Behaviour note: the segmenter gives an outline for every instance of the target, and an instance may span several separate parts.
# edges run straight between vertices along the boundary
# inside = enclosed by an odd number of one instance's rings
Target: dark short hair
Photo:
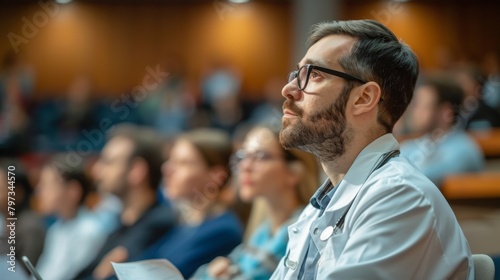
[[[464,93],[462,89],[455,79],[451,77],[444,75],[437,75],[426,79],[422,82],[421,86],[430,86],[435,90],[436,94],[436,105],[447,104],[451,105],[453,109],[453,123],[457,122],[460,111],[461,106],[464,98]]]
[[[408,106],[412,97],[419,71],[419,64],[416,56],[407,44],[400,42],[394,34],[385,26],[374,20],[353,20],[351,21],[337,21],[323,22],[315,25],[308,41],[309,47],[325,37],[331,35],[346,35],[357,39],[350,53],[339,58],[338,62],[346,72],[363,80],[377,82],[381,88],[383,102],[380,103],[380,109],[377,120],[388,132],[392,131],[393,126],[402,115]],[[352,88],[358,81],[348,81],[347,87]]]
[[[66,183],[73,181],[77,182],[81,188],[82,194],[79,203],[83,204],[88,194],[91,190],[92,186],[91,180],[85,170],[85,166],[83,161],[77,164],[73,163],[69,164],[66,159],[66,154],[60,154],[53,157],[46,165],[47,167],[52,168],[56,175]]]
[[[133,149],[129,156],[130,161],[136,158],[141,158],[148,164],[148,182],[151,188],[155,191],[159,186],[162,178],[161,167],[164,161],[163,154],[162,156],[163,141],[160,135],[154,130],[148,127],[125,123],[116,125],[112,132],[108,136],[108,140],[117,137],[122,137],[129,140],[133,143]]]
[[[192,144],[202,157],[205,164],[209,167],[219,166],[225,168],[227,175],[221,183],[219,187],[225,186],[231,177],[231,171],[229,167],[230,160],[232,153],[232,142],[229,134],[222,130],[210,128],[198,128],[180,135],[178,139],[181,140],[185,140]]]

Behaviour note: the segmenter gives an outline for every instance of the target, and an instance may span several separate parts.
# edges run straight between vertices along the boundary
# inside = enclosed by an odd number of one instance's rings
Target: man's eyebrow
[[[304,60],[304,64],[310,64],[318,66],[324,66],[324,63],[323,63],[318,60],[313,59],[309,58],[308,58]],[[297,68],[300,68],[300,64],[297,64]]]

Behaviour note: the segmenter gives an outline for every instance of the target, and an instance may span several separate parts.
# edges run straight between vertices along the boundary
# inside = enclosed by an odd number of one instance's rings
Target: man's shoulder
[[[367,180],[366,185],[369,185],[369,191],[377,191],[381,192],[394,190],[394,188],[402,188],[425,195],[430,194],[436,194],[440,193],[438,187],[429,179],[405,157],[400,156],[393,159],[372,174]]]
[[[147,211],[143,215],[136,223],[137,226],[144,227],[162,227],[166,226],[168,227],[176,223],[178,217],[177,213],[171,206],[164,203],[159,203],[154,205]]]
[[[194,229],[194,230],[199,232],[203,232],[207,235],[220,236],[218,237],[231,236],[243,236],[243,226],[237,216],[229,210],[227,210],[222,213],[214,217],[206,219],[204,222]]]

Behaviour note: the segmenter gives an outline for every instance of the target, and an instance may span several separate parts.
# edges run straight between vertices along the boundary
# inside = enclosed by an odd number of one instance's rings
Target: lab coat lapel
[[[299,267],[305,255],[307,249],[308,239],[309,236],[308,231],[311,226],[311,224],[316,218],[319,211],[310,205],[308,205],[295,223],[290,225],[288,228],[288,232],[289,238],[288,247],[289,249],[286,255],[284,260],[284,264],[287,268],[298,272]]]
[[[337,222],[348,208],[367,179],[370,176],[373,169],[381,159],[383,154],[399,148],[397,140],[391,134],[387,134],[377,139],[362,150],[351,166],[341,182],[337,187],[338,188],[334,194],[323,215],[312,223],[310,228],[313,240],[321,254],[327,242],[324,242],[335,234],[339,234],[344,231],[341,229],[331,234],[328,227],[334,227]],[[346,218],[350,215],[348,213]]]

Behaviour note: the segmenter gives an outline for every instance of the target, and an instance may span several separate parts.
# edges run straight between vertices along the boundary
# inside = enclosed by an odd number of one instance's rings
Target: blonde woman
[[[285,254],[288,238],[287,226],[294,222],[317,188],[319,168],[316,159],[310,154],[296,150],[285,151],[279,143],[278,133],[267,127],[256,127],[247,134],[241,150],[236,152],[234,164],[238,174],[239,194],[243,201],[259,201],[254,207],[250,221],[254,221],[257,215],[264,216],[264,220],[259,224],[246,243],[238,247],[227,257],[220,257],[211,262],[208,266],[198,271],[195,278],[216,279],[269,279],[281,259]],[[263,211],[265,215],[261,215]]]

